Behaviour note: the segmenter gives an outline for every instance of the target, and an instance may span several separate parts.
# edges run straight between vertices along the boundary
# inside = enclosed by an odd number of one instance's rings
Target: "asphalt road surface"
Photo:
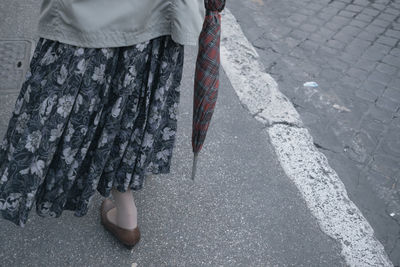
[[[400,156],[399,120],[400,108],[400,19],[400,1],[283,0],[279,1],[247,0],[232,0],[227,3],[223,17],[221,85],[217,105],[204,147],[200,155],[195,184],[190,180],[192,157],[190,138],[191,131],[194,67],[197,47],[185,47],[185,60],[178,119],[178,134],[170,174],[150,176],[146,179],[144,189],[134,193],[143,238],[132,251],[128,251],[100,226],[99,213],[101,198],[99,194],[92,200],[90,212],[80,219],[67,210],[59,219],[41,218],[32,210],[26,227],[22,229],[0,218],[0,256],[5,266],[132,266],[229,266],[233,265],[274,266],[400,266],[400,202],[398,185]],[[31,0],[15,1],[8,0],[0,2],[0,17],[4,18],[0,26],[0,136],[4,134],[16,98],[38,37],[35,32],[40,2]],[[306,82],[316,82],[319,86],[302,86]]]

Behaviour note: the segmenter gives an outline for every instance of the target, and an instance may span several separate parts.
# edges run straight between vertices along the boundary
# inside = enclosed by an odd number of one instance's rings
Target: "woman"
[[[196,45],[205,15],[204,0],[57,0],[43,0],[38,27],[39,39],[9,123],[7,131],[0,148],[0,210],[3,218],[23,227],[34,202],[36,202],[36,212],[41,216],[59,217],[64,210],[72,210],[76,216],[83,216],[87,213],[88,205],[96,190],[106,198],[101,205],[101,221],[107,230],[111,231],[122,243],[131,248],[140,240],[140,234],[137,222],[137,211],[131,190],[141,190],[146,174],[169,173],[177,126],[176,115],[178,111],[184,52],[184,45]],[[114,202],[108,198],[112,194]]]

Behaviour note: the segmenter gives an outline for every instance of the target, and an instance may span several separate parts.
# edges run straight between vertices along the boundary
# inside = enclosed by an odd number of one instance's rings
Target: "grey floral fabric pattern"
[[[169,173],[177,126],[177,118],[184,53],[184,46],[173,41],[170,35],[165,35],[131,46],[107,48],[87,48],[75,46],[43,38],[39,39],[9,122],[8,128],[0,147],[0,210],[2,217],[22,227],[26,224],[29,213],[35,202],[37,214],[44,217],[59,217],[64,210],[73,210],[75,216],[83,216],[87,213],[88,205],[96,190],[104,197],[109,197],[112,186],[124,193],[127,189],[138,190],[142,188],[146,174]]]

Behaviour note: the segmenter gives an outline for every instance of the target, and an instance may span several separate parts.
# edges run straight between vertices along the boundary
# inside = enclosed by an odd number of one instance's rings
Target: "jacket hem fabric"
[[[39,24],[38,31],[38,36],[44,38],[82,47],[96,48],[117,47],[128,46],[143,42],[163,35],[170,35],[174,41],[183,45],[197,45],[198,34],[190,33],[183,34],[181,33],[177,34],[170,28],[170,24],[155,25],[150,28],[145,29],[141,32],[116,32],[118,31],[110,32],[103,32],[85,33],[77,31],[69,31],[65,29],[48,25],[43,25]]]
[[[128,46],[143,42],[164,35],[171,35],[172,40],[183,45],[198,45],[198,40],[204,17],[204,9],[202,5],[199,5],[199,11],[195,12],[196,8],[195,6],[196,2],[188,2],[185,0],[158,0],[154,6],[158,9],[151,10],[150,17],[129,20],[125,17],[118,22],[116,14],[110,14],[106,19],[111,24],[98,26],[102,20],[100,16],[83,8],[80,2],[68,2],[64,3],[63,0],[58,0],[54,2],[50,0],[44,0],[37,29],[38,36],[44,38],[82,47],[95,48],[117,47]],[[107,12],[101,9],[99,13],[107,16]],[[89,18],[93,15],[93,18],[86,20],[82,18]],[[121,0],[121,4],[126,3],[125,0]],[[202,4],[204,0],[196,0]],[[127,27],[131,22],[133,27]],[[192,18],[191,15],[195,15],[196,19]],[[145,7],[150,9],[152,5]],[[119,11],[122,17],[123,12]],[[182,12],[182,10],[187,10],[187,12]],[[77,10],[81,10],[80,14]]]

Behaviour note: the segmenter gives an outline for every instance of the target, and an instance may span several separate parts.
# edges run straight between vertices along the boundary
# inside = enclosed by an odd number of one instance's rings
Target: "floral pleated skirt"
[[[137,190],[141,189],[147,174],[169,173],[177,126],[177,117],[184,56],[184,46],[173,41],[169,34],[131,46],[107,48],[87,48],[75,46],[43,38],[39,39],[12,114],[6,134],[0,147],[0,210],[3,218],[23,227],[35,202],[36,212],[43,217],[59,217],[64,210],[73,210],[75,216],[84,216],[88,210],[88,205],[97,190],[103,197],[109,197],[112,186],[122,193],[128,189]]]

